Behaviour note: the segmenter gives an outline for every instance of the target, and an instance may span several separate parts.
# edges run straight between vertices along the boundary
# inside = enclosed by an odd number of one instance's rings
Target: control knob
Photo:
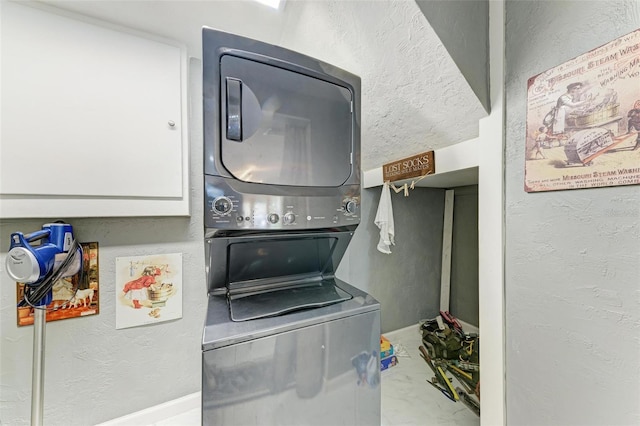
[[[225,215],[229,213],[232,209],[233,205],[230,199],[224,196],[221,196],[214,199],[212,206],[214,212],[219,215]]]
[[[354,214],[357,212],[358,206],[357,202],[354,200],[348,200],[344,205],[344,209],[346,213],[350,214]]]
[[[289,212],[283,215],[283,222],[286,224],[293,224],[295,221],[295,216],[293,213]]]
[[[268,215],[267,219],[270,223],[275,224],[279,221],[279,217],[278,214],[274,213]]]

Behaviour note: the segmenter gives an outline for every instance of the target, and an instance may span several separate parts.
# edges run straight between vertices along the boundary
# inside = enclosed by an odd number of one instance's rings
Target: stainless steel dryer
[[[374,298],[334,276],[360,219],[360,78],[315,59],[271,45],[206,28],[203,32],[205,195],[205,249],[209,303],[202,344],[202,422],[206,425],[372,425],[380,423],[379,337],[380,333],[380,306]]]

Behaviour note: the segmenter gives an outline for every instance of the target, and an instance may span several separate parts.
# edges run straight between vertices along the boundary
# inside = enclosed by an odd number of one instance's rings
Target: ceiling
[[[69,0],[46,0],[46,4],[117,24],[180,41],[187,44],[190,56],[201,57],[201,26],[207,26],[257,39],[298,51],[345,69],[360,76],[362,81],[362,170],[377,168],[387,162],[472,139],[478,136],[478,120],[487,115],[482,105],[416,3],[409,0],[324,0],[288,0],[279,11],[251,1],[215,0],[202,1],[168,0],[117,1],[113,0],[79,1]]]

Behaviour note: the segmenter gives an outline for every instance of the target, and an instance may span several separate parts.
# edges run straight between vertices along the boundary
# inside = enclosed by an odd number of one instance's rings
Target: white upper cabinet
[[[186,48],[179,44],[75,17],[3,1],[1,29],[1,55],[0,217],[75,217],[188,215],[188,144],[186,106]]]

